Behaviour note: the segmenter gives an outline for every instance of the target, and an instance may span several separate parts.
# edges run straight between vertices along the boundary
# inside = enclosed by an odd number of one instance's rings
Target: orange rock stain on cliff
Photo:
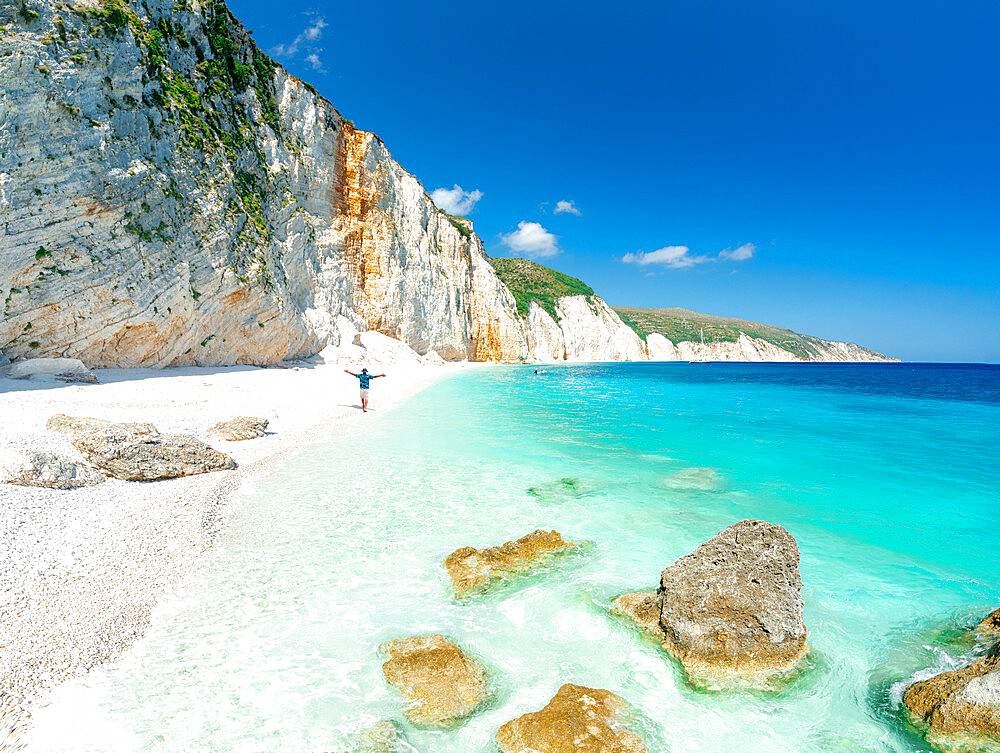
[[[351,124],[343,122],[341,128],[336,159],[336,178],[330,192],[331,208],[335,224],[340,225],[347,268],[355,285],[354,296],[354,308],[363,319],[368,329],[378,331],[391,336],[399,336],[394,327],[389,326],[384,313],[387,300],[389,245],[387,222],[378,210],[378,199],[374,177],[368,173],[366,160],[372,135],[354,128]]]

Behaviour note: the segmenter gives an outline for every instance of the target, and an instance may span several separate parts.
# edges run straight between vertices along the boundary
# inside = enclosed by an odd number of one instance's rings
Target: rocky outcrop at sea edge
[[[437,727],[449,727],[475,711],[489,696],[484,670],[475,661],[468,657],[453,643],[439,634],[388,641],[380,646],[380,651],[389,655],[389,660],[382,667],[385,680],[406,696],[409,702],[405,710],[406,717],[414,724]]]
[[[668,652],[679,660],[692,681],[709,684],[744,684],[769,688],[775,679],[795,668],[808,651],[803,614],[798,547],[793,537],[782,527],[761,521],[745,520],[731,526],[663,570],[659,590],[622,595],[613,606],[660,640]]]
[[[191,436],[180,434],[137,433],[124,426],[113,426],[86,432],[73,437],[72,442],[88,462],[110,476],[127,481],[148,481],[194,475],[216,471],[234,469],[237,465],[232,458],[214,449]]]
[[[553,554],[577,548],[577,544],[564,540],[557,531],[537,530],[514,541],[507,541],[503,545],[480,549],[465,546],[453,552],[444,560],[444,567],[448,572],[455,594],[462,595],[485,589],[493,583],[516,575],[529,569]]]
[[[996,609],[986,616],[982,621],[978,623],[974,630],[978,635],[985,636],[991,636],[1000,638],[1000,609]]]
[[[503,725],[496,735],[496,742],[503,753],[644,753],[647,749],[640,738],[624,726],[630,711],[628,704],[610,691],[568,684],[563,685],[546,706],[539,711],[525,714]]]
[[[962,669],[943,673],[909,686],[904,693],[903,702],[908,712],[928,728],[928,737],[936,746],[948,750],[994,750],[1000,746],[1000,643],[996,643],[987,655],[977,659]]]

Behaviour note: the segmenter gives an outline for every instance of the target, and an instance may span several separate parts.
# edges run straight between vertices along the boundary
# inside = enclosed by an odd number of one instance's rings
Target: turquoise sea
[[[411,746],[422,753],[487,753],[501,723],[544,705],[564,681],[613,690],[635,706],[649,751],[788,753],[918,751],[930,749],[899,713],[899,697],[908,681],[959,665],[978,651],[960,632],[1000,604],[1000,367],[953,365],[667,364],[588,364],[583,366],[482,368],[444,380],[393,411],[365,416],[366,430],[307,450],[252,489],[200,579],[163,607],[148,635],[120,662],[66,686],[37,715],[31,751],[297,752],[348,751],[352,733],[387,718],[399,721]],[[810,655],[808,670],[780,693],[722,692],[694,688],[655,644],[606,611],[619,593],[657,586],[660,570],[732,522],[755,517],[785,526],[799,541]],[[404,722],[401,697],[383,682],[377,646],[388,638],[442,632],[489,667],[493,703],[451,731],[420,730]],[[457,547],[495,545],[539,528],[556,529],[571,540],[593,542],[585,551],[483,597],[460,601],[450,595],[441,561]]]

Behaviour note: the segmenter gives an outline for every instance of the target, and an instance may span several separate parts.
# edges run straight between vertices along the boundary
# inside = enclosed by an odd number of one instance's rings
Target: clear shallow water
[[[644,734],[651,751],[733,752],[920,751],[929,749],[899,718],[898,698],[907,681],[962,662],[971,649],[949,632],[1000,605],[997,533],[1000,520],[1000,367],[920,366],[614,364],[547,368],[536,378],[527,367],[482,370],[450,379],[419,395],[401,410],[372,418],[368,433],[309,449],[253,491],[199,582],[161,611],[148,635],[121,663],[66,686],[36,716],[32,751],[335,751],[349,749],[350,733],[388,717],[401,722],[408,740],[421,753],[493,752],[493,734],[503,722],[544,705],[563,681],[608,688],[629,700],[647,721]],[[608,602],[621,592],[655,586],[661,569],[731,523],[749,516],[785,525],[799,540],[812,668],[779,695],[695,691],[653,643],[606,612]],[[441,631],[490,667],[495,701],[452,732],[417,730],[404,722],[400,697],[382,681],[377,645],[388,638]],[[486,597],[460,602],[450,596],[441,560],[459,545],[494,545],[540,527],[555,528],[571,540],[593,542],[586,552]],[[575,491],[558,482],[577,478]]]

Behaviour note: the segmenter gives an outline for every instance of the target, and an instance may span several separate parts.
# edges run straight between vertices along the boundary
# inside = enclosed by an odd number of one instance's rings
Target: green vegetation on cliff
[[[738,341],[741,333],[769,342],[803,359],[815,358],[820,354],[816,346],[824,341],[817,338],[800,334],[786,328],[737,319],[704,314],[680,308],[649,309],[615,306],[612,310],[644,340],[651,332],[661,334],[675,344],[682,342],[700,342],[703,334],[705,343]]]
[[[558,321],[554,302],[561,297],[582,295],[590,298],[595,295],[593,289],[577,279],[531,261],[519,258],[492,258],[491,262],[498,276],[511,292],[515,299],[519,315],[523,318],[527,317],[531,300],[533,300],[554,319]]]

